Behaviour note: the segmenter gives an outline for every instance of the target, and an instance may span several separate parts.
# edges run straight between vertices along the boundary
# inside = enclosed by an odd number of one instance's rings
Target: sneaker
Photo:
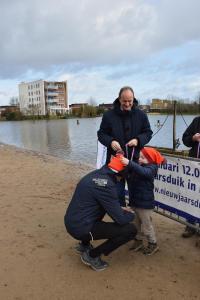
[[[147,255],[151,255],[155,253],[159,250],[159,248],[157,244],[158,243],[148,243],[148,246],[146,247],[144,247],[143,252],[143,254]]]
[[[132,246],[132,248],[131,246],[129,250],[132,250],[136,252],[142,250],[144,246],[143,245],[143,241],[141,240],[135,240]]]
[[[89,250],[93,249],[92,243],[91,245],[90,243],[87,245],[85,245],[81,242],[79,242],[74,248],[77,253],[80,254],[81,254],[86,251]]]
[[[86,251],[82,253],[81,258],[82,262],[85,264],[90,266],[93,270],[97,271],[101,271],[107,268],[108,267],[108,263],[102,260],[100,256],[94,258],[89,255],[89,251]]]
[[[182,233],[182,237],[185,238],[189,238],[195,234],[196,232],[196,230],[195,229],[188,226],[186,226],[184,232]]]

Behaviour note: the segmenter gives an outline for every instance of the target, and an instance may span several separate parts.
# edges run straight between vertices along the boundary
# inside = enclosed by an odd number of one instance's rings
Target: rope
[[[133,159],[134,154],[135,150],[135,147],[133,147],[131,155],[131,157],[130,161],[134,160]],[[126,156],[128,159],[128,144],[125,145],[126,149]]]
[[[162,125],[152,136],[153,137],[162,129],[169,116],[169,114],[168,114],[164,121]]]
[[[180,110],[180,112],[181,116],[187,128],[189,126],[185,120],[181,112]]]
[[[197,158],[200,158],[199,156],[200,150],[200,141],[198,144],[197,154]]]
[[[182,118],[187,128],[189,126],[186,121],[184,117],[183,116],[182,112],[181,111],[181,106],[179,104],[179,111]]]

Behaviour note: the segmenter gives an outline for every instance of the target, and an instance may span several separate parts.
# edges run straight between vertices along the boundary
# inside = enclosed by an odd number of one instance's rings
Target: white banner
[[[102,167],[106,162],[107,151],[107,147],[106,147],[98,141],[97,142],[97,153],[96,168],[98,169]]]
[[[159,167],[158,173],[155,179],[154,184],[155,185],[154,190],[155,200],[157,206],[162,208],[186,219],[189,220],[200,223],[200,161],[194,161],[189,158],[178,158],[173,156],[169,156],[164,154],[167,160],[166,164]],[[106,158],[107,148],[98,141],[97,162],[97,168],[99,168],[106,163]]]
[[[200,221],[200,161],[194,161],[187,158],[179,158],[165,155],[167,162],[166,164],[159,167],[158,173],[156,177],[154,182],[155,186],[154,189],[155,199],[158,205],[159,206],[165,209],[175,213],[187,219],[192,218],[199,223]]]

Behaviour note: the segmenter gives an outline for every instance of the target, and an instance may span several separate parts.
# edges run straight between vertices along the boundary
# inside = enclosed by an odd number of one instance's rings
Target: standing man
[[[137,108],[137,101],[134,97],[134,92],[132,88],[128,86],[126,86],[120,89],[119,96],[114,102],[114,108],[111,110],[104,113],[100,127],[99,131],[97,133],[98,139],[103,145],[107,147],[107,163],[109,162],[111,155],[115,155],[116,152],[123,152],[128,159],[138,159],[140,150],[142,148],[149,142],[152,136],[152,132],[147,115],[144,112]],[[118,183],[118,191],[122,206],[125,202],[125,196],[124,181],[119,185]],[[135,149],[133,158],[133,149]]]
[[[69,234],[76,239],[81,241],[76,249],[81,255],[82,262],[92,267],[94,270],[99,271],[103,270],[109,265],[100,258],[103,253],[106,256],[116,249],[134,238],[137,232],[135,225],[131,223],[134,218],[133,210],[126,208],[122,208],[119,203],[116,187],[118,172],[122,171],[125,167],[120,161],[121,157],[116,155],[109,164],[84,176],[78,184],[71,201],[67,209],[65,216],[65,225]],[[103,243],[94,248],[90,243],[90,241],[104,239],[107,239]],[[114,222],[105,222],[103,219],[105,214],[109,215]]]
[[[189,151],[189,156],[192,157],[200,159],[200,116],[197,116],[199,117],[194,118],[192,122],[188,127],[183,134],[182,139],[184,145],[191,148]],[[194,228],[187,226],[186,225],[185,230],[182,235],[183,236],[181,237],[188,238],[195,234],[196,232],[196,230]],[[192,224],[194,223],[192,219],[188,219],[187,222]]]

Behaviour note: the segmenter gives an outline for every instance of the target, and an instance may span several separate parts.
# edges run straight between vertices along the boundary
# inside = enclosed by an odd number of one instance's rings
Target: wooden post
[[[176,149],[176,110],[177,106],[175,105],[177,105],[177,101],[173,101],[173,150],[175,153]]]

